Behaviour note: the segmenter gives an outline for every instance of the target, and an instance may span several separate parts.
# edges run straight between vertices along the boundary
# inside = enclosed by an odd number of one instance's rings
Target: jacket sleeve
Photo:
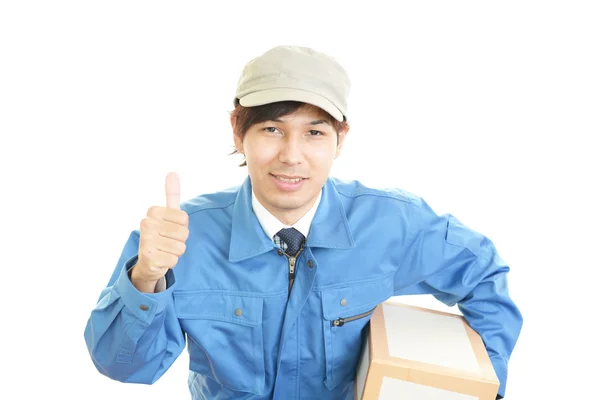
[[[440,301],[449,306],[457,305],[469,325],[481,336],[500,383],[498,395],[504,397],[507,380],[508,362],[521,330],[523,322],[521,313],[509,295],[507,276],[509,268],[499,255],[493,243],[486,237],[468,228],[452,215],[437,215],[421,198],[412,211],[411,234],[402,264],[396,276],[395,295],[432,294]]]
[[[116,381],[152,384],[161,377],[181,353],[185,345],[185,339],[174,310],[172,293],[175,285],[175,278],[171,269],[166,276],[167,288],[159,293],[149,294],[140,292],[132,285],[127,271],[136,264],[139,241],[139,231],[133,231],[128,239],[107,286],[102,291],[98,301],[87,321],[84,336],[89,353],[94,364],[100,373]]]

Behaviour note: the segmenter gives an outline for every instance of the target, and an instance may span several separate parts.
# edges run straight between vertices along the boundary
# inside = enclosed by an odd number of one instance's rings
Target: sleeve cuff
[[[172,301],[172,293],[175,282],[175,278],[172,269],[168,271],[165,281],[165,286],[164,290],[153,294],[143,293],[137,290],[129,278],[128,273],[137,261],[137,254],[126,261],[115,284],[115,288],[121,297],[127,309],[141,321],[149,325],[157,313],[163,312],[168,304]]]
[[[155,293],[157,293],[161,292],[165,290],[167,286],[165,277],[164,276],[160,278],[155,287]]]

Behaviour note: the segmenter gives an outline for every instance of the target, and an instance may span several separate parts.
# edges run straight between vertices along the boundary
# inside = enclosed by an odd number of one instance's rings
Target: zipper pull
[[[289,257],[289,280],[288,295],[288,299],[291,294],[291,292],[295,277],[294,275],[296,258],[294,257]]]
[[[336,320],[333,320],[332,322],[332,326],[340,327],[344,325],[345,324],[345,320],[344,318],[340,318]]]

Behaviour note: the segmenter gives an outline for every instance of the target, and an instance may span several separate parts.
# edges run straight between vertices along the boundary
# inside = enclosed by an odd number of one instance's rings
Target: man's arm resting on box
[[[498,254],[492,242],[484,236],[468,228],[451,215],[438,216],[422,199],[414,208],[411,220],[411,234],[404,252],[404,257],[397,274],[395,295],[414,294],[432,294],[439,300],[449,306],[457,305],[471,327],[481,336],[500,383],[498,398],[504,398],[507,379],[507,366],[521,329],[523,321],[520,311],[509,296],[507,277],[509,268]]]

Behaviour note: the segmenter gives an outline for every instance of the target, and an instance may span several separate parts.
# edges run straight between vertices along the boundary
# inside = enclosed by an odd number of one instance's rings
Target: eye
[[[321,136],[324,134],[320,131],[316,130],[313,130],[309,131],[312,137],[313,136]]]
[[[263,128],[263,131],[271,133],[277,133],[279,132],[278,128],[274,127],[267,127]]]

